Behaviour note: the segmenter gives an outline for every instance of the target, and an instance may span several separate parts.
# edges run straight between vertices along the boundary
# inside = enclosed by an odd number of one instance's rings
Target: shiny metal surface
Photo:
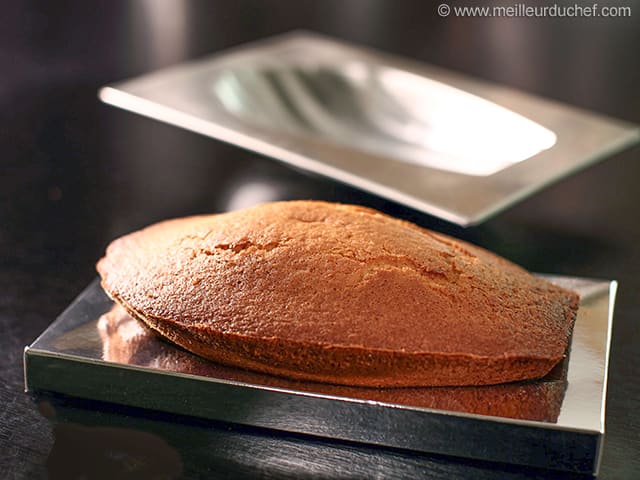
[[[306,33],[295,33],[252,44],[196,62],[189,63],[101,89],[102,101],[206,135],[344,182],[462,225],[477,223],[552,182],[632,144],[640,138],[638,127],[429,66],[418,64]]]
[[[616,283],[564,277],[548,277],[553,281],[578,291],[581,295],[581,304],[567,361],[543,380],[490,387],[402,389],[375,389],[340,387],[292,381],[215,365],[158,339],[113,305],[95,281],[25,352],[25,379],[27,389],[51,391],[82,397],[262,427],[434,453],[589,473],[597,471],[604,423],[607,365]]]
[[[225,110],[247,124],[300,137],[316,137],[351,149],[417,165],[470,175],[490,175],[553,146],[557,140],[554,133],[527,119],[495,104],[442,83],[410,73],[360,61],[349,61],[335,65],[330,57],[325,63],[316,59],[311,63],[304,61],[297,63],[279,59],[225,70],[213,80],[212,90],[215,100],[222,104]]]

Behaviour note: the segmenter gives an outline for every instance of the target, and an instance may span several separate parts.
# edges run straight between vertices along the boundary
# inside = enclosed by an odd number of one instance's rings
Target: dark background
[[[162,218],[204,212],[220,211],[249,200],[242,196],[247,184],[261,185],[266,198],[320,198],[366,204],[478,243],[534,271],[612,279],[620,281],[611,352],[607,420],[602,479],[640,477],[640,387],[637,383],[640,334],[640,187],[640,149],[636,147],[561,182],[478,227],[465,230],[327,180],[302,174],[262,157],[101,104],[95,95],[101,85],[262,37],[298,28],[309,29],[420,61],[424,61],[628,121],[640,123],[640,3],[601,3],[632,7],[632,18],[439,18],[435,3],[404,1],[196,1],[3,1],[0,17],[0,478],[153,478],[183,476],[343,477],[347,476],[509,478],[549,477],[551,473],[288,436],[60,398],[32,398],[23,392],[22,351],[95,276],[94,265],[111,238]]]

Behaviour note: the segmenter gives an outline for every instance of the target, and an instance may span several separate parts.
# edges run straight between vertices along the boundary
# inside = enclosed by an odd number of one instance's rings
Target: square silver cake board
[[[161,340],[130,319],[118,324],[118,316],[110,316],[116,309],[95,280],[36,341],[25,349],[25,384],[28,391],[47,391],[96,400],[266,428],[431,453],[584,473],[596,473],[599,466],[604,427],[608,358],[616,282],[563,277],[547,277],[551,281],[580,292],[581,302],[569,351],[559,377],[499,386],[417,389],[378,389],[335,387],[305,382],[297,382],[215,365]],[[554,387],[557,410],[550,418],[526,420],[531,403],[548,401],[549,385]],[[421,396],[436,402],[434,407],[419,406],[411,398]],[[442,409],[441,405],[451,405],[451,410]],[[505,416],[490,413],[505,411]]]
[[[102,88],[99,96],[104,102],[247,149],[311,172],[317,173],[464,226],[478,223],[552,183],[639,141],[640,137],[637,126],[435,67],[396,57],[305,32],[296,32],[234,48],[215,55]]]

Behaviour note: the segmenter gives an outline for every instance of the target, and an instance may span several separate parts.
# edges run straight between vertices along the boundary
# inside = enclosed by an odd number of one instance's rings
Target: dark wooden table
[[[296,28],[305,28],[462,72],[640,124],[640,5],[628,3],[634,10],[630,18],[440,18],[428,2],[358,1],[254,1],[182,2],[181,1],[3,2],[0,18],[0,386],[0,478],[78,478],[271,477],[548,478],[549,472],[321,440],[64,398],[29,396],[23,392],[22,351],[95,276],[94,264],[109,241],[120,234],[166,217],[224,210],[241,201],[245,185],[260,183],[269,198],[317,198],[363,203],[476,242],[534,271],[619,280],[620,286],[613,333],[602,479],[640,478],[640,248],[640,148],[631,149],[559,183],[479,227],[464,230],[330,181],[293,171],[268,159],[98,103],[96,92],[101,85],[248,41]]]

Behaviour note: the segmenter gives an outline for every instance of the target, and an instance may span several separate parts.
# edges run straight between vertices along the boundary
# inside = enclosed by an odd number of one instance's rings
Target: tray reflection
[[[105,361],[151,368],[212,378],[278,388],[411,406],[520,419],[553,422],[557,420],[567,384],[567,358],[544,378],[537,381],[511,383],[493,386],[467,387],[393,388],[372,388],[350,387],[292,380],[219,365],[196,356],[163,340],[155,333],[133,318],[120,306],[116,304],[109,311],[101,316],[96,324],[102,343],[102,356]]]

